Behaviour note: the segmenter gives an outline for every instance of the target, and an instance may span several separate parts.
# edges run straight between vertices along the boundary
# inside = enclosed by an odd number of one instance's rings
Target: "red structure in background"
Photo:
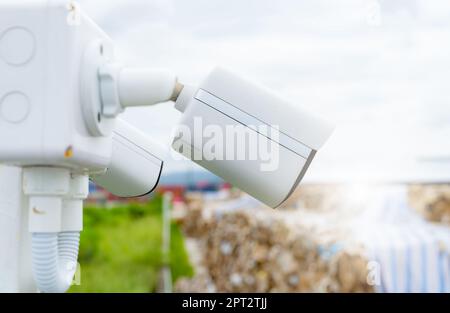
[[[225,182],[221,184],[220,189],[223,190],[230,190],[232,189],[232,185],[230,183],[226,182]]]
[[[176,199],[179,201],[184,201],[184,195],[186,190],[186,186],[182,185],[165,185],[167,186],[162,185],[164,186],[159,186],[156,191],[157,193],[162,194],[166,193],[167,192],[171,192],[174,200]]]
[[[96,203],[119,202],[127,203],[134,202],[146,202],[156,194],[161,195],[167,192],[172,192],[174,202],[185,202],[185,194],[187,191],[208,192],[213,192],[221,190],[230,190],[233,186],[226,182],[218,184],[211,183],[207,181],[201,181],[192,186],[188,186],[180,184],[168,185],[159,185],[154,193],[135,198],[121,198],[110,193],[101,187],[91,183],[90,188],[90,194],[87,203]]]

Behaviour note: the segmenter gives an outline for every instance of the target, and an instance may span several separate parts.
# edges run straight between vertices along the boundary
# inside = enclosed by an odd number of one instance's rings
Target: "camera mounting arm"
[[[137,68],[125,67],[116,63],[104,64],[99,68],[98,75],[102,108],[102,115],[110,118],[115,117],[127,107],[138,106],[147,106],[171,100],[175,102],[183,86],[177,80],[177,78],[167,71],[147,68]]]
[[[96,136],[107,136],[112,133],[116,117],[127,107],[152,105],[170,100],[175,101],[183,88],[175,76],[168,71],[142,67],[127,67],[115,61],[112,44],[98,39],[87,46],[83,55],[81,67],[80,85],[84,119],[91,135]]]

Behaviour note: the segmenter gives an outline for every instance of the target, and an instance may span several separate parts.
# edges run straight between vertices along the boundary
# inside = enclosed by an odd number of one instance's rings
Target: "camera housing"
[[[93,181],[113,194],[120,197],[139,197],[151,193],[156,187],[159,181],[163,167],[164,149],[157,143],[152,140],[146,135],[118,117],[116,121],[112,136],[112,154],[111,161],[105,172],[91,175]]]
[[[271,207],[275,208],[285,201],[303,178],[316,153],[332,133],[334,126],[322,118],[313,114],[305,109],[286,101],[264,88],[223,69],[217,68],[196,88],[185,87],[177,99],[175,106],[183,115],[177,127],[172,144],[173,149]],[[228,138],[212,148],[211,140],[218,143],[217,136],[225,138],[230,129],[234,129],[234,142]],[[259,153],[250,157],[256,148]]]

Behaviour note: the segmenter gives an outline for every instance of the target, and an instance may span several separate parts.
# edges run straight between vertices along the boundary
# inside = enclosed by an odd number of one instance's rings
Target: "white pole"
[[[171,293],[173,288],[172,285],[172,278],[170,264],[170,239],[171,231],[170,233],[171,219],[171,214],[170,214],[173,196],[171,192],[166,192],[163,196],[163,213],[162,217],[163,221],[162,228],[162,247],[163,263],[163,267],[161,271],[161,281],[162,285],[160,291],[164,293]]]
[[[30,234],[28,230],[28,208],[27,201],[22,191],[22,172],[21,168],[9,166],[0,166],[0,292],[37,292],[32,273],[31,260]]]

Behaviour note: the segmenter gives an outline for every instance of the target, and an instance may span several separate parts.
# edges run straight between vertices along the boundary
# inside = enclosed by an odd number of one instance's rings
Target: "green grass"
[[[158,282],[158,272],[164,262],[161,250],[162,218],[161,209],[161,198],[157,197],[146,204],[132,204],[111,209],[97,208],[84,208],[84,229],[81,236],[79,259],[81,274],[81,284],[72,286],[69,292],[154,292]],[[173,281],[182,276],[193,276],[193,270],[189,262],[182,235],[177,225],[171,224],[171,247],[168,261],[172,271]]]

